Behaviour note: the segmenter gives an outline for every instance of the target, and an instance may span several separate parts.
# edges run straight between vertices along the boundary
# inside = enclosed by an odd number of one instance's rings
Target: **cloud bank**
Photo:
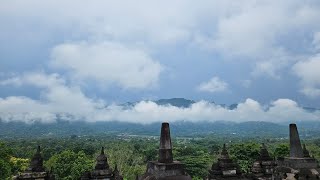
[[[46,74],[42,72],[33,72],[9,78],[0,82],[1,85],[8,85],[19,86],[30,85],[38,87],[43,90],[39,99],[33,99],[21,96],[12,96],[4,98],[0,98],[0,117],[3,122],[20,121],[27,123],[37,122],[48,123],[54,122],[58,119],[62,119],[70,121],[86,121],[90,122],[105,121],[120,121],[146,124],[156,122],[167,121],[171,122],[184,120],[193,122],[206,121],[219,121],[223,120],[236,122],[253,121],[281,122],[305,120],[309,120],[320,121],[320,111],[309,112],[298,106],[297,103],[289,99],[279,99],[272,102],[266,106],[252,99],[248,99],[238,104],[237,108],[231,110],[223,106],[205,101],[200,101],[193,104],[187,108],[181,108],[169,105],[158,105],[154,102],[150,101],[141,101],[132,106],[122,106],[110,103],[108,104],[104,101],[100,99],[95,99],[88,97],[77,86],[70,86],[66,84],[65,80],[56,74]]]

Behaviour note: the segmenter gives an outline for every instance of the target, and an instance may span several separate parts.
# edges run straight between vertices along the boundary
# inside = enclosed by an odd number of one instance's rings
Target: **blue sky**
[[[320,107],[320,2],[316,0],[298,1],[300,0],[268,1],[241,0],[237,1],[226,0],[180,1],[95,1],[81,2],[73,0],[67,1],[49,1],[31,0],[27,2],[9,0],[1,3],[0,12],[1,31],[0,36],[0,108],[2,119],[12,120],[16,118],[25,119],[20,115],[26,113],[30,119],[54,119],[54,113],[69,113],[77,116],[84,108],[92,109],[88,114],[105,106],[124,102],[177,97],[182,97],[195,100],[214,101],[221,104],[244,103],[254,101],[262,110],[264,106],[274,106],[275,102],[286,102],[294,106]],[[79,102],[79,106],[72,107],[71,102]],[[38,109],[28,109],[29,105],[35,105]],[[97,120],[109,119],[102,115]],[[52,108],[57,105],[65,108],[59,109]],[[180,118],[170,116],[169,119],[176,120]],[[12,114],[21,114],[14,118]],[[317,114],[313,119],[320,119]],[[116,115],[111,118],[120,119]],[[86,119],[87,115],[79,116]],[[182,115],[181,120],[187,115]]]

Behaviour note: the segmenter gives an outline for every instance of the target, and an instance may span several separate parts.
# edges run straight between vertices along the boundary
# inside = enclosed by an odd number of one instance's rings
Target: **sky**
[[[0,117],[3,121],[44,122],[55,122],[59,114],[70,120],[104,121],[113,120],[147,123],[161,121],[196,120],[226,120],[235,121],[260,120],[276,122],[294,120],[320,120],[319,112],[306,112],[300,107],[309,107],[320,108],[320,1],[316,0],[237,0],[203,0],[199,1],[187,0],[154,1],[147,0],[131,1],[127,0],[105,1],[93,0],[89,1],[35,0],[22,1],[16,0],[4,0],[0,5]],[[179,97],[198,101],[191,108],[180,108],[169,106],[159,106],[148,100]],[[130,109],[124,109],[117,104],[136,101],[140,102]],[[236,110],[228,110],[218,104],[240,103]]]

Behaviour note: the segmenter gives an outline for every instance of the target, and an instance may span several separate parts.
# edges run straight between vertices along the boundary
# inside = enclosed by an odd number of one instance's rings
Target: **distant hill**
[[[99,122],[95,123],[81,122],[76,122],[60,121],[56,123],[48,124],[37,123],[33,124],[27,124],[19,122],[12,122],[6,123],[0,121],[0,138],[12,138],[35,137],[64,137],[74,135],[86,136],[95,135],[117,135],[121,134],[138,135],[159,135],[160,126],[161,122],[144,125],[132,123],[118,122],[114,121],[110,122]],[[217,122],[198,122],[196,123],[184,121],[171,123],[172,134],[175,136],[196,137],[208,135],[223,137],[224,136],[245,137],[249,138],[260,137],[288,137],[288,125],[274,124],[275,123],[253,121],[249,122],[237,123],[221,121]],[[320,127],[320,123],[310,123],[298,124],[301,136],[316,137],[320,136],[318,129]]]
[[[162,99],[155,101],[154,102],[159,105],[170,105],[178,107],[182,107],[186,108],[191,106],[191,105],[196,102],[195,101],[182,98],[173,98],[169,99]]]

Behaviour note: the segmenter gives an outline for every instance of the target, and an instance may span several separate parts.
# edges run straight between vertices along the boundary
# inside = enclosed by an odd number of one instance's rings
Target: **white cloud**
[[[24,75],[13,77],[8,80],[3,80],[6,86],[11,85],[17,85],[22,86],[27,85],[31,85],[42,88],[41,99],[32,99],[27,97],[17,96],[12,96],[4,98],[0,98],[0,119],[3,121],[20,121],[28,123],[37,122],[49,123],[55,121],[59,118],[71,121],[76,121],[83,120],[92,122],[99,121],[114,121],[112,120],[147,124],[145,123],[160,122],[165,120],[170,122],[183,120],[196,122],[205,120],[210,121],[218,121],[222,120],[235,122],[252,121],[284,122],[288,121],[309,120],[320,120],[320,111],[310,112],[304,110],[295,102],[289,99],[279,99],[271,103],[268,111],[258,102],[252,99],[248,99],[238,104],[237,108],[231,110],[221,106],[204,101],[200,101],[193,104],[187,108],[183,108],[167,105],[159,105],[150,101],[142,101],[131,107],[124,107],[113,104],[107,106],[103,100],[89,98],[77,87],[67,85],[63,79],[58,74],[46,74],[37,72],[35,73],[25,73]]]
[[[51,63],[54,67],[68,70],[70,75],[75,79],[86,80],[94,80],[103,85],[115,84],[123,88],[128,89],[132,88],[135,89],[140,89],[154,87],[157,83],[161,72],[163,68],[161,64],[154,60],[145,52],[139,49],[125,47],[121,44],[111,42],[97,43],[91,43],[82,42],[78,43],[69,43],[56,46],[52,52],[52,59]]]
[[[114,120],[118,121],[138,123],[146,124],[156,122],[160,122],[165,120],[171,122],[183,120],[195,122],[203,121],[205,120],[213,122],[222,120],[235,122],[256,121],[279,122],[291,122],[303,120],[319,120],[319,111],[311,113],[307,112],[300,108],[295,106],[291,107],[284,106],[281,104],[271,107],[269,111],[264,111],[259,103],[251,99],[248,99],[233,110],[229,110],[225,108],[205,101],[201,101],[194,104],[189,108],[180,108],[172,106],[161,106],[149,101],[143,101],[137,104],[131,109],[124,109],[120,106],[112,105],[104,109],[97,109],[92,113],[79,112],[65,112],[67,119],[71,121],[83,120],[92,122],[93,121],[110,121]],[[21,121],[29,123],[37,121],[44,122],[42,123],[54,122],[57,118],[54,105],[50,103],[43,103],[22,97],[11,97],[4,99],[0,99],[0,108],[7,107],[10,111],[3,110],[0,114],[0,118],[5,121]],[[17,111],[13,112],[10,107],[14,106]],[[35,107],[27,111],[27,106],[32,106]],[[36,112],[34,108],[37,108]]]
[[[314,56],[309,58],[308,60],[299,62],[294,65],[293,68],[294,73],[301,79],[301,85],[302,87],[301,92],[307,96],[313,98],[315,98],[320,97],[320,70],[319,72],[320,66],[320,54]]]
[[[280,99],[272,103],[270,108],[266,111],[256,100],[248,99],[244,102],[240,103],[236,109],[232,110],[204,101],[200,101],[187,108],[180,108],[172,106],[162,106],[150,101],[141,101],[130,109],[124,109],[121,107],[114,105],[107,108],[106,112],[100,110],[93,119],[106,120],[114,120],[138,123],[147,123],[167,121],[171,122],[183,120],[197,122],[206,120],[211,122],[224,120],[225,121],[239,122],[252,121],[281,122],[292,122],[304,120],[320,120],[320,110],[312,113],[308,112],[297,106],[297,105],[294,101],[287,99]]]
[[[300,57],[310,53],[306,47],[314,43],[311,38],[305,35],[306,31],[310,34],[320,29],[319,22],[320,18],[319,4],[314,2],[305,3],[301,1],[287,1],[240,1],[234,6],[230,6],[230,14],[223,14],[218,18],[216,30],[208,34],[203,34],[199,33],[196,37],[196,43],[208,49],[211,49],[229,59],[237,60],[243,60],[244,63],[251,63],[255,64],[254,68],[251,74],[254,76],[267,76],[279,79],[285,69],[300,60]],[[299,44],[298,49],[292,45]]]
[[[0,85],[11,85],[20,86],[28,84],[26,85],[31,85],[42,88],[46,88],[53,87],[65,84],[65,80],[58,75],[60,74],[56,74],[56,73],[48,75],[43,72],[31,72],[21,75],[23,76],[12,75],[12,77],[4,80],[0,81]]]
[[[221,78],[214,76],[216,77],[211,78],[208,82],[201,83],[197,89],[200,91],[209,92],[213,93],[216,92],[222,92],[227,90],[228,88],[228,84],[220,79]]]
[[[34,72],[32,73],[26,73],[20,76],[13,77],[9,79],[0,82],[3,85],[16,85],[20,86],[27,85],[38,87],[42,89],[41,95],[39,100],[31,99],[27,97],[17,96],[10,96],[4,99],[0,99],[1,119],[5,121],[20,121],[31,122],[37,120],[43,122],[51,122],[56,120],[56,115],[72,114],[73,118],[79,119],[84,119],[94,112],[98,109],[104,108],[104,102],[100,100],[96,100],[86,97],[78,86],[69,86],[65,84],[65,80],[61,78],[58,74],[52,74],[48,75],[41,72]]]

